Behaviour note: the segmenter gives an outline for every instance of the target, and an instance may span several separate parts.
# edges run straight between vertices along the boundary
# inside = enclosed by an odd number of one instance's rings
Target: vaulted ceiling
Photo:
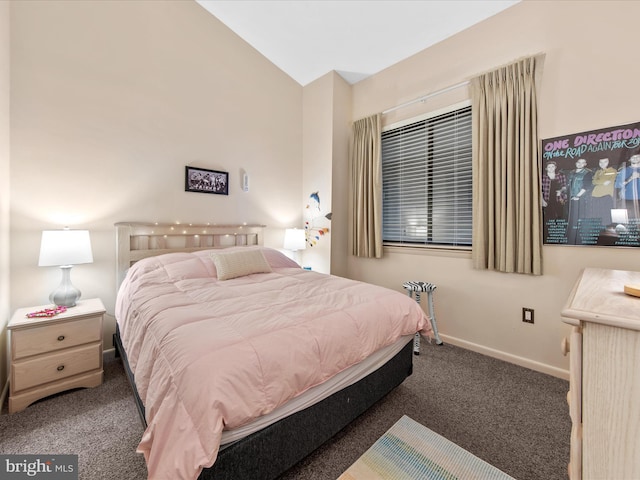
[[[519,2],[519,0],[262,0],[195,0],[282,70],[303,86],[334,69],[350,83],[354,83],[380,71]]]

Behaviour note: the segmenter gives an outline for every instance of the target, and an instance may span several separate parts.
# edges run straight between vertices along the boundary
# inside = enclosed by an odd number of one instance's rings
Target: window
[[[472,152],[471,107],[466,106],[400,126],[392,126],[382,134],[383,220],[383,242],[389,244],[461,246],[470,248],[472,241]]]

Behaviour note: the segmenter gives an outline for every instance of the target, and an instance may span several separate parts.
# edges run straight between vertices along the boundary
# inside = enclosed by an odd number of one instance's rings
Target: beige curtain
[[[360,257],[381,258],[383,253],[382,242],[382,191],[381,156],[381,114],[377,114],[354,122],[350,147],[352,222],[351,249],[353,255]]]
[[[538,152],[537,116],[535,78],[536,62],[540,62],[541,57],[530,57],[482,75],[471,80],[471,89],[473,116],[473,220],[473,251],[472,256],[474,268],[540,275],[542,271],[540,166]]]

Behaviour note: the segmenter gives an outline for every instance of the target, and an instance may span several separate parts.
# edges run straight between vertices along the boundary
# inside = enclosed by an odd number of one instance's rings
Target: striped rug
[[[415,421],[404,415],[368,450],[347,470],[337,480],[451,480],[455,479],[484,480],[505,480],[513,478]]]

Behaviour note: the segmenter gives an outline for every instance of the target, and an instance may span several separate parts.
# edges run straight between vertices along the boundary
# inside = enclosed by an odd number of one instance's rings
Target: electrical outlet
[[[533,324],[534,322],[534,309],[523,307],[522,310],[522,321],[526,323],[530,323]]]

